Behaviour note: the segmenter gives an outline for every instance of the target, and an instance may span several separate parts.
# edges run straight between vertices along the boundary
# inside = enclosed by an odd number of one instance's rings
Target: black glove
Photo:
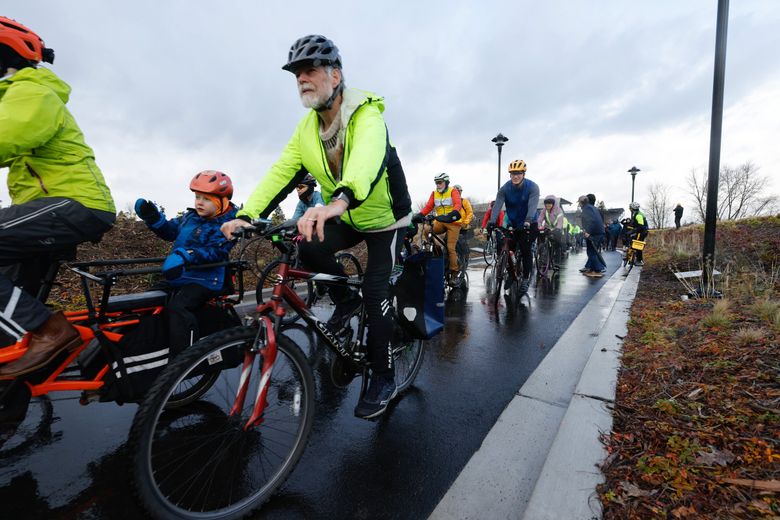
[[[492,222],[489,222],[486,227],[488,235],[489,234],[490,234],[494,231],[497,226],[496,227],[496,223]]]
[[[436,217],[432,214],[427,214],[429,215],[425,215],[425,222],[429,223],[432,222],[435,218]]]
[[[413,215],[411,222],[414,224],[419,224],[423,222],[425,217],[422,213],[417,213]]]
[[[144,221],[151,224],[155,223],[160,218],[160,214],[155,204],[147,200],[138,198],[135,204],[135,213]]]

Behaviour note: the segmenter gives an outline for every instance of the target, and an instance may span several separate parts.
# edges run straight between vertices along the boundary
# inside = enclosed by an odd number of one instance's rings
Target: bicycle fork
[[[240,413],[243,408],[250,384],[252,367],[258,352],[262,355],[263,362],[260,368],[260,376],[252,414],[242,429],[246,430],[263,422],[262,415],[268,403],[266,397],[277,354],[276,338],[271,319],[267,316],[260,316],[258,320],[258,331],[252,347],[245,353],[235,402],[229,413],[230,417]]]

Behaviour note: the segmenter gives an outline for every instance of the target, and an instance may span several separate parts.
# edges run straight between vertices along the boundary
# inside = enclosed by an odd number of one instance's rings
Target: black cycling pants
[[[195,312],[202,307],[211,299],[219,295],[220,291],[214,291],[198,284],[188,284],[171,290],[171,296],[166,308],[168,315],[170,346],[169,347],[172,355],[178,354],[200,338],[200,333]]]
[[[59,197],[48,197],[0,209],[0,332],[16,340],[27,331],[36,329],[46,321],[51,314],[47,307],[30,294],[36,294],[41,282],[41,277],[48,267],[41,259],[53,253],[71,251],[81,242],[96,241],[112,226],[115,216],[107,212],[92,210],[71,199]]]
[[[324,241],[320,242],[315,234],[311,242],[302,241],[299,245],[299,256],[304,266],[312,271],[336,275],[345,276],[343,268],[335,259],[334,254],[338,251],[347,249],[365,241],[368,255],[366,268],[363,279],[362,294],[367,315],[368,331],[367,345],[368,349],[368,358],[374,373],[388,374],[393,372],[391,340],[393,331],[393,322],[390,310],[389,278],[393,267],[399,254],[406,228],[379,232],[361,232],[341,222],[326,222],[324,230]],[[334,286],[329,288],[330,296],[338,303],[348,297],[347,288]]]

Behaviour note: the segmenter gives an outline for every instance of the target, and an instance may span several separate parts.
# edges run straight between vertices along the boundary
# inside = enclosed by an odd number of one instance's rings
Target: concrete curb
[[[597,507],[591,508],[588,502],[601,478],[597,466],[605,457],[599,439],[600,431],[610,431],[612,418],[604,403],[613,401],[621,341],[615,336],[624,337],[629,308],[636,291],[640,269],[634,269],[627,279],[623,277],[623,269],[619,268],[585,307],[509,404],[476,452],[431,515],[430,519],[535,519],[590,518],[601,515]]]

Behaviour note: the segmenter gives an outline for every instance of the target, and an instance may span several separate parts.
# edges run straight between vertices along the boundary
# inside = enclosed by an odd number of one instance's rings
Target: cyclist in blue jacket
[[[307,174],[297,186],[296,190],[299,200],[291,220],[296,221],[303,216],[307,209],[325,205],[321,192],[314,190],[317,186],[317,181],[311,174]]]
[[[506,182],[498,191],[488,227],[489,231],[495,228],[497,219],[504,205],[506,205],[505,225],[524,230],[524,232],[516,233],[515,238],[522,254],[523,268],[521,287],[521,292],[527,292],[530,282],[530,277],[532,266],[532,256],[531,245],[537,234],[538,225],[534,218],[539,199],[539,188],[537,184],[525,177],[527,166],[523,160],[513,160],[509,166],[510,181]]]
[[[163,275],[166,280],[159,288],[172,293],[166,308],[169,318],[170,349],[172,354],[178,353],[199,338],[197,321],[194,312],[212,298],[222,293],[230,284],[225,266],[190,270],[191,266],[227,261],[233,242],[226,240],[220,229],[221,225],[235,218],[237,208],[230,202],[233,192],[232,182],[226,174],[218,171],[206,170],[197,174],[190,183],[190,190],[195,192],[195,208],[190,208],[181,216],[168,220],[157,208],[154,203],[144,199],[138,199],[135,204],[136,213],[156,235],[165,240],[174,242],[174,248],[163,264]]]

